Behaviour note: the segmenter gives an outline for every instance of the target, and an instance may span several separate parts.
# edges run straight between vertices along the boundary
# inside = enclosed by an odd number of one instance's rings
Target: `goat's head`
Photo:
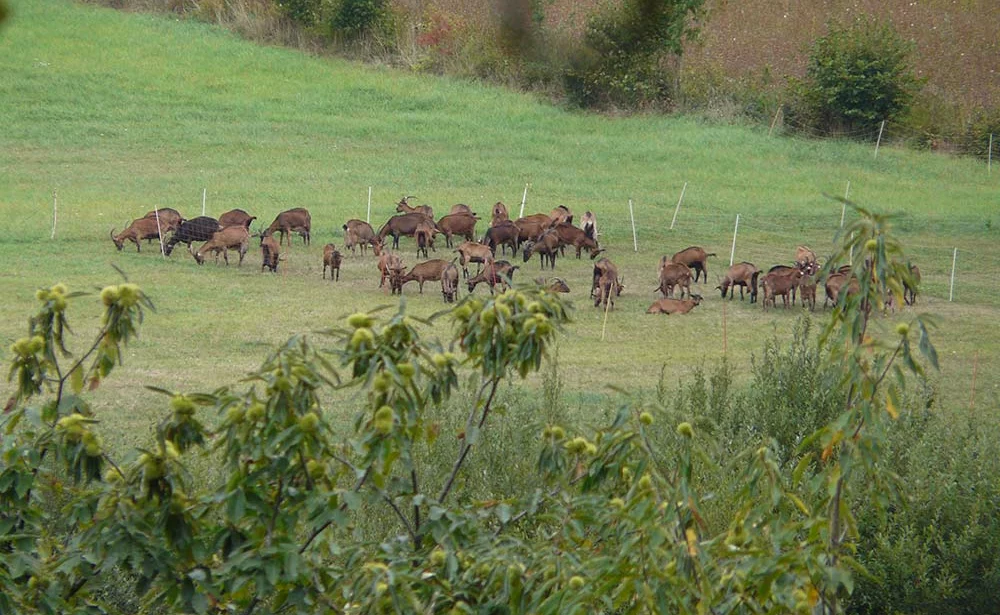
[[[524,243],[523,250],[523,258],[524,262],[528,262],[534,250],[535,242],[530,240]]]
[[[110,232],[110,236],[118,251],[122,251],[123,247],[124,240],[116,237],[114,233],[113,227]]]
[[[700,305],[703,299],[702,295],[696,294],[690,294],[690,299],[694,301],[695,305]]]

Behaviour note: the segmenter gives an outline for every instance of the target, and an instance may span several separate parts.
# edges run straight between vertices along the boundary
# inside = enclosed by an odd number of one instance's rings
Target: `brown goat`
[[[559,205],[550,212],[549,217],[551,221],[551,225],[554,226],[558,224],[572,224],[573,218],[573,214],[569,208],[563,205]]]
[[[661,258],[661,266],[659,276],[659,284],[658,289],[665,298],[673,296],[673,290],[675,286],[680,287],[680,297],[683,298],[686,290],[688,296],[691,296],[691,284],[692,276],[690,268],[683,264],[667,261],[666,257]]]
[[[692,246],[674,254],[671,259],[673,262],[685,264],[695,272],[694,281],[696,284],[699,279],[699,274],[703,275],[705,281],[707,282],[707,257],[711,256],[715,256],[715,253],[706,253],[704,249],[696,246]]]
[[[800,295],[803,307],[807,305],[810,307],[810,311],[814,311],[816,302],[816,295],[818,283],[818,277],[819,265],[814,261],[808,261],[802,266],[803,276],[799,281],[798,286],[800,290]]]
[[[469,278],[468,265],[472,263],[478,263],[484,266],[493,261],[493,253],[488,246],[470,241],[466,241],[461,244],[453,251],[459,254],[459,263],[463,269],[463,278]]]
[[[307,209],[303,208],[294,208],[280,213],[266,230],[271,233],[277,232],[280,234],[279,243],[287,239],[287,244],[291,246],[291,232],[298,232],[302,237],[305,245],[309,245],[311,240],[311,216]]]
[[[606,258],[602,258],[595,264],[592,295],[596,292],[594,307],[598,307],[603,303],[607,309],[614,307],[614,301],[615,297],[619,296],[624,288],[624,277],[619,279],[617,267],[611,261]]]
[[[646,311],[647,314],[685,314],[691,311],[693,308],[701,303],[702,299],[701,295],[694,294],[688,299],[679,299],[664,298],[654,301]]]
[[[111,229],[110,236],[117,249],[121,252],[125,241],[132,241],[136,246],[137,252],[141,252],[140,241],[144,239],[160,239],[160,232],[156,220],[152,218],[144,218],[134,219],[127,228],[117,235]]]
[[[804,268],[807,264],[813,264],[817,262],[816,254],[807,246],[801,245],[796,248],[795,262],[800,268]]]
[[[418,258],[422,250],[425,258],[428,258],[427,248],[430,247],[432,251],[437,251],[434,247],[434,238],[437,231],[434,225],[433,221],[427,222],[426,221],[419,224],[416,228],[414,234],[417,246],[417,254]]]
[[[248,229],[253,220],[257,220],[256,216],[250,216],[248,213],[241,209],[233,209],[222,214],[218,219],[218,221],[221,227],[236,226],[242,226]]]
[[[491,226],[495,226],[502,222],[509,221],[509,216],[507,208],[502,202],[498,201],[492,208],[491,222]]]
[[[380,288],[384,286],[386,280],[390,279],[392,271],[397,270],[401,270],[404,268],[402,260],[399,256],[389,251],[383,251],[378,261],[377,266],[381,274],[379,286]]]
[[[161,208],[152,210],[146,213],[144,217],[148,218],[159,219],[159,224],[161,235],[173,231],[179,228],[184,219],[182,215],[176,210],[172,208]],[[151,241],[154,238],[147,238],[147,241]]]
[[[494,288],[497,283],[501,284],[502,288],[507,288],[512,280],[514,273],[519,267],[513,265],[507,261],[501,260],[486,265],[480,273],[468,280],[468,288],[470,293],[474,292],[477,285],[481,283],[486,283],[489,287],[492,295],[494,291]]]
[[[533,254],[538,253],[540,260],[541,267],[543,270],[547,259],[551,267],[550,268],[554,270],[555,263],[560,243],[558,234],[554,231],[545,233],[536,241],[529,241],[524,244],[523,251],[523,256],[524,262],[528,262]]]
[[[446,247],[452,247],[452,235],[457,235],[465,238],[466,241],[474,241],[475,229],[478,218],[469,213],[452,213],[441,218],[437,223],[437,229],[446,237]]]
[[[377,236],[369,223],[356,219],[352,219],[342,226],[344,233],[345,248],[351,250],[352,254],[356,254],[355,250],[357,246],[361,248],[362,256],[366,253],[367,247],[371,245],[376,256],[380,255],[382,246],[381,239]]]
[[[598,251],[598,245],[595,239],[587,236],[584,231],[568,223],[559,223],[552,227],[558,236],[562,246],[568,245],[576,248],[576,257],[581,259],[581,250],[586,249],[593,259]]]
[[[748,290],[750,295],[750,303],[756,302],[758,291],[758,277],[760,272],[752,263],[746,262],[742,262],[733,265],[728,269],[720,285],[716,288],[721,290],[722,298],[725,298],[728,290],[730,300],[732,300],[734,295],[735,287],[739,286],[741,291],[741,301],[744,300],[744,289]]]
[[[488,246],[494,255],[497,246],[501,247],[502,256],[505,253],[508,246],[512,249],[512,253],[516,253],[519,243],[519,229],[512,221],[505,220],[487,229],[483,239],[482,243]]]
[[[518,230],[518,240],[519,246],[525,242],[530,241],[535,241],[548,229],[551,222],[544,214],[536,214],[536,215],[518,219],[514,223]],[[540,216],[546,220],[543,220],[535,216]]]
[[[445,303],[451,303],[455,302],[458,292],[458,281],[459,277],[458,270],[453,263],[449,263],[445,268],[441,275],[442,292],[443,298]]]
[[[407,214],[398,215],[391,217],[381,228],[378,233],[378,238],[384,242],[385,238],[391,235],[393,238],[393,248],[398,249],[400,236],[414,236],[416,232],[417,227],[423,224],[436,225],[434,221],[423,214],[417,213],[405,213]]]
[[[261,273],[268,267],[274,273],[276,273],[280,256],[280,246],[270,233],[265,232],[260,235],[260,244],[262,251],[262,264]]]
[[[330,268],[330,279],[332,283],[335,279],[339,281],[339,273],[342,262],[342,256],[340,252],[336,250],[335,245],[331,243],[324,246],[323,259],[323,277],[325,280],[327,268]]]
[[[765,312],[769,303],[776,307],[776,296],[782,296],[784,307],[788,308],[789,296],[798,285],[804,274],[803,270],[796,267],[773,268],[773,269],[763,276],[761,283],[763,294],[762,306]]]
[[[591,211],[586,211],[582,219],[581,228],[586,236],[596,241],[598,236],[596,221],[596,217]]]
[[[547,280],[544,278],[536,278],[535,283],[544,289],[556,293],[569,293],[570,289],[564,280],[560,278],[551,278],[551,280]]]
[[[477,215],[471,209],[468,205],[462,204],[454,204],[449,213],[451,215],[460,214],[464,214],[473,216]]]
[[[421,295],[423,286],[426,281],[439,281],[446,267],[454,263],[440,259],[434,259],[416,264],[409,272],[404,275],[399,275],[397,283],[401,293],[402,286],[411,281],[418,281]]]
[[[845,266],[836,272],[830,274],[827,278],[825,285],[825,289],[826,295],[824,301],[824,309],[827,305],[828,300],[836,305],[846,285],[846,291],[848,295],[853,295],[860,292],[860,286],[857,279],[851,272],[850,267]]]
[[[239,262],[237,266],[241,266],[249,246],[250,235],[247,228],[240,226],[226,227],[214,233],[211,239],[205,242],[193,255],[196,261],[201,266],[204,262],[204,256],[209,252],[213,252],[217,255],[221,251],[224,257],[226,265],[229,266],[228,251],[233,248],[239,252]]]
[[[409,199],[415,198],[412,196],[406,196],[401,199],[399,203],[397,203],[396,211],[402,213],[419,213],[429,218],[433,218],[433,208],[425,204],[414,207],[409,205]]]

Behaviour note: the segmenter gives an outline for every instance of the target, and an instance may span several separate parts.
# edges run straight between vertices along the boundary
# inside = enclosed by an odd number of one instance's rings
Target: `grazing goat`
[[[236,226],[242,226],[246,228],[249,228],[252,222],[257,219],[256,216],[250,216],[248,213],[241,209],[234,209],[224,213],[219,217],[218,222],[221,227]]]
[[[537,215],[518,219],[514,223],[518,230],[518,244],[519,246],[525,242],[530,241],[536,241],[549,227],[551,221],[543,214],[535,214]],[[540,216],[546,220],[543,220],[534,216]]]
[[[815,308],[819,266],[815,261],[807,261],[805,265],[801,267],[804,276],[799,280],[798,286],[800,290],[800,295],[803,307],[809,305],[810,311],[814,311]]]
[[[237,266],[241,266],[249,247],[250,234],[247,228],[240,226],[231,226],[218,231],[193,254],[196,261],[201,266],[204,262],[204,256],[209,252],[214,252],[217,256],[220,251],[223,252],[226,265],[229,266],[228,251],[233,248],[239,252],[239,262]]]
[[[211,239],[215,232],[222,230],[217,220],[213,218],[205,216],[200,216],[193,219],[184,221],[165,244],[165,252],[166,256],[170,256],[174,247],[178,243],[186,243],[190,249],[191,243],[195,241],[207,241]]]
[[[399,203],[397,203],[396,211],[402,213],[418,213],[433,219],[433,209],[427,205],[422,205],[414,207],[409,205],[409,199],[416,198],[412,196],[406,196],[401,199]]]
[[[335,280],[339,281],[339,273],[342,262],[342,256],[340,252],[336,250],[335,245],[331,243],[324,246],[323,259],[323,277],[325,280],[327,268],[330,268],[330,278],[331,282]]]
[[[481,272],[468,280],[468,288],[470,293],[474,292],[475,288],[481,283],[485,283],[489,286],[491,294],[493,294],[495,285],[499,282],[503,288],[509,287],[515,271],[519,268],[506,261],[500,261],[492,262],[483,268]]]
[[[140,241],[144,239],[160,238],[160,233],[155,219],[145,217],[133,220],[127,228],[116,236],[113,229],[111,229],[110,236],[116,247],[121,252],[125,241],[132,241],[136,246],[137,252],[141,252]]]
[[[694,281],[696,284],[699,279],[699,275],[703,275],[705,281],[707,282],[707,257],[711,256],[715,256],[715,253],[706,253],[704,249],[696,246],[691,246],[675,254],[671,258],[672,262],[685,264],[695,272]]]
[[[425,258],[428,258],[427,248],[430,247],[432,251],[437,251],[434,247],[434,239],[436,232],[433,221],[428,222],[423,222],[416,227],[414,234],[417,246],[417,254],[418,258],[422,250]]]
[[[287,244],[291,246],[291,232],[298,232],[302,237],[305,245],[309,245],[311,240],[311,216],[308,210],[304,208],[294,208],[280,213],[266,230],[272,233],[276,232],[280,233],[279,243],[287,238]]]
[[[541,268],[545,269],[546,260],[550,263],[550,268],[554,270],[555,263],[558,252],[559,244],[559,237],[557,233],[553,232],[546,232],[536,241],[529,241],[524,244],[523,251],[523,256],[524,262],[528,262],[533,254],[538,253],[540,260]]]
[[[404,266],[401,258],[397,255],[388,251],[383,251],[378,261],[377,266],[381,274],[379,286],[380,288],[384,286],[386,280],[390,279],[392,271],[397,270],[401,270]]]
[[[470,213],[452,213],[441,218],[437,223],[437,229],[446,237],[446,247],[452,247],[452,236],[457,235],[465,238],[466,241],[474,241],[475,232],[475,228],[478,218]]]
[[[469,241],[461,243],[454,251],[459,254],[459,262],[463,271],[463,278],[469,278],[468,265],[472,263],[478,263],[484,266],[493,261],[493,253],[488,246]]]
[[[502,256],[506,252],[506,248],[509,246],[514,254],[519,246],[519,235],[520,231],[516,225],[508,220],[505,220],[487,229],[485,234],[482,243],[488,246],[494,255],[497,246],[501,247]]]
[[[440,259],[435,259],[416,264],[406,275],[398,275],[398,281],[390,284],[397,284],[401,294],[402,286],[411,281],[415,281],[419,282],[420,294],[426,281],[439,281],[446,267],[452,263],[448,261]]]
[[[693,308],[701,303],[702,299],[701,295],[694,294],[688,299],[679,299],[664,298],[654,301],[646,311],[647,314],[685,314],[691,311]]]
[[[658,289],[665,298],[673,296],[673,290],[675,286],[680,287],[680,297],[683,298],[686,290],[688,297],[692,296],[690,287],[692,278],[691,270],[686,265],[669,261],[664,256],[661,260]]]
[[[443,298],[445,303],[453,303],[456,299],[458,291],[458,283],[459,277],[458,270],[453,263],[449,263],[442,272],[441,281]]]
[[[371,245],[376,256],[381,254],[382,245],[381,240],[375,233],[371,225],[364,221],[356,219],[350,219],[343,225],[345,244],[345,248],[351,250],[352,254],[356,254],[355,249],[359,246],[363,255],[365,254],[368,246]]]
[[[582,249],[586,249],[591,255],[592,260],[599,252],[598,245],[595,239],[587,236],[584,231],[568,223],[559,223],[552,227],[559,239],[561,247],[568,245],[572,246],[576,248],[576,257],[581,259],[581,253]]]
[[[741,301],[744,300],[744,289],[748,290],[750,295],[750,303],[756,302],[758,291],[758,277],[760,272],[752,263],[746,262],[742,262],[731,266],[728,270],[719,286],[715,288],[720,289],[723,300],[725,298],[728,290],[730,300],[732,300],[734,295],[735,287],[739,286],[741,291]]]
[[[260,244],[262,252],[262,263],[261,272],[268,268],[274,273],[276,273],[279,261],[280,253],[280,246],[270,233],[265,232],[260,235]]]

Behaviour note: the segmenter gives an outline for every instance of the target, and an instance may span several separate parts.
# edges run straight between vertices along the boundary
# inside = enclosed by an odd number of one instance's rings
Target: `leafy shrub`
[[[322,0],[276,0],[276,3],[282,13],[295,23],[305,26],[311,26],[317,23],[322,9]]]
[[[612,106],[635,108],[664,102],[669,98],[672,79],[664,59],[670,55],[681,55],[683,42],[695,32],[689,20],[700,12],[704,0],[627,0],[623,4],[607,4],[589,21],[582,46],[573,57],[565,73],[565,86],[570,102],[583,107]]]
[[[881,23],[871,18],[865,17],[847,26],[831,24],[828,34],[816,40],[811,48],[805,79],[791,83],[795,99],[790,116],[799,123],[821,131],[873,135],[882,121],[904,115],[922,85],[909,63],[914,46],[912,42],[902,38],[889,23]]]
[[[1000,107],[996,108],[979,110],[973,117],[966,128],[962,140],[962,149],[964,153],[986,160],[988,158],[990,142],[990,138],[992,134],[993,160],[1000,160]]]
[[[334,31],[350,39],[372,33],[383,33],[388,31],[390,14],[388,0],[338,0],[331,17],[330,24]]]

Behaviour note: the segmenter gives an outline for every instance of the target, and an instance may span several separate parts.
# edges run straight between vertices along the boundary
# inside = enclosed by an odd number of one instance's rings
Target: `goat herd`
[[[509,247],[513,256],[520,250],[526,263],[537,253],[543,270],[547,264],[553,271],[557,256],[564,255],[566,247],[575,248],[577,259],[585,249],[594,262],[591,292],[595,307],[611,308],[624,287],[624,277],[607,257],[597,258],[605,249],[598,247],[596,217],[589,211],[584,214],[581,227],[574,226],[572,211],[560,205],[547,214],[535,214],[511,221],[502,201],[492,207],[491,223],[480,242],[475,242],[475,227],[479,217],[464,204],[453,205],[449,213],[435,222],[431,206],[411,206],[406,196],[396,206],[397,215],[390,218],[377,233],[368,223],[354,218],[343,225],[345,249],[364,254],[370,245],[378,260],[381,288],[388,282],[392,294],[402,294],[403,285],[416,280],[422,294],[424,282],[439,281],[445,303],[457,300],[460,265],[470,293],[481,283],[487,283],[492,294],[495,286],[508,287],[518,266],[495,258],[498,246],[503,257]],[[251,223],[257,218],[240,209],[229,210],[217,219],[201,216],[186,221],[175,209],[164,208],[149,212],[120,233],[111,232],[111,238],[120,251],[126,241],[132,241],[140,252],[140,241],[158,239],[167,257],[178,243],[185,243],[199,265],[208,253],[222,254],[228,266],[228,251],[237,250],[241,266],[252,238],[259,238],[262,255],[262,270],[277,272],[282,242],[291,245],[292,234],[299,234],[307,246],[310,242],[311,214],[302,207],[281,212],[267,228],[251,234]],[[778,265],[764,272],[747,261],[730,266],[717,289],[732,299],[738,285],[742,301],[747,291],[751,304],[757,300],[759,287],[763,292],[762,307],[775,306],[778,295],[786,308],[795,303],[797,290],[803,305],[815,309],[819,271],[815,253],[806,246],[798,246],[793,266]],[[685,314],[701,303],[702,297],[691,292],[691,282],[707,281],[707,258],[716,255],[698,247],[690,247],[660,261],[658,290],[664,295],[648,308],[647,313]],[[398,249],[400,236],[414,237],[418,255],[428,258],[428,248],[433,250],[437,234],[443,235],[450,249],[456,236],[466,240],[453,250],[458,256],[452,260],[432,259],[418,263],[407,271],[401,257],[386,246],[391,235],[393,249]],[[828,300],[836,301],[841,291],[858,292],[857,280],[851,278],[850,267],[845,267],[826,276],[824,307]],[[338,280],[343,255],[330,243],[323,251],[323,278],[330,269],[330,280]],[[535,282],[555,292],[570,292],[561,278],[538,278]],[[919,269],[911,267],[914,286],[906,286],[905,303],[915,303]],[[479,272],[470,278],[468,265],[479,264]],[[196,251],[191,244],[204,241]],[[160,240],[170,231],[170,239]],[[677,288],[681,298],[673,298]]]

